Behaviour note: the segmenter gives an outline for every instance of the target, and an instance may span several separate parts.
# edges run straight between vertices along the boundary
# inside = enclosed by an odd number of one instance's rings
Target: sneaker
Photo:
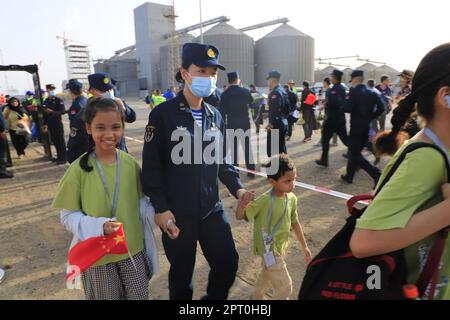
[[[320,160],[316,160],[315,163],[320,166],[323,167],[328,167],[328,164],[324,162],[323,162]]]
[[[353,183],[347,175],[341,175],[340,179],[341,177],[341,181],[342,180],[347,183],[350,184],[352,184]]]

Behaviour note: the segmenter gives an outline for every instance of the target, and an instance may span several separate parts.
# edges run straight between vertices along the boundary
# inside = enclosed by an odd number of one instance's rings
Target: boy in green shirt
[[[291,192],[295,189],[296,175],[296,169],[294,163],[286,154],[274,156],[265,167],[273,168],[278,164],[276,172],[268,175],[268,180],[272,188],[252,203],[245,198],[239,202],[236,214],[238,220],[245,219],[254,223],[254,253],[262,258],[263,267],[253,295],[253,299],[262,300],[269,289],[273,288],[273,296],[275,300],[287,300],[292,292],[292,282],[284,259],[286,250],[289,244],[289,235],[293,229],[305,255],[306,263],[310,263],[312,256],[305,239],[301,225],[298,219],[297,206],[297,197]]]

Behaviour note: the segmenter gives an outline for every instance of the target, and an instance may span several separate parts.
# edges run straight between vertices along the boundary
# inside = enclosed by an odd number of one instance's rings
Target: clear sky
[[[450,41],[450,28],[449,23],[450,1],[446,0],[409,1],[405,0],[324,0],[320,1],[308,0],[203,0],[203,20],[223,15],[230,17],[232,25],[238,28],[278,18],[287,17],[291,20],[290,24],[316,39],[316,57],[335,57],[359,54],[362,57],[387,63],[397,69],[415,69],[423,55],[437,45]],[[4,59],[0,64],[41,64],[41,78],[43,83],[55,83],[59,88],[62,80],[66,79],[65,57],[61,39],[57,41],[56,36],[65,33],[67,37],[90,45],[93,58],[109,58],[117,50],[135,43],[133,9],[146,1],[140,0],[75,0],[65,1],[45,0],[35,1],[15,0],[11,1],[1,0],[0,41]],[[198,0],[175,0],[178,16],[177,29],[199,22]],[[31,77],[20,73],[14,74],[10,72],[7,75],[10,87],[22,91],[32,87]],[[270,32],[275,26],[248,33],[257,39]],[[0,92],[5,89],[5,73],[0,75]],[[171,0],[154,0],[159,3],[171,3]]]

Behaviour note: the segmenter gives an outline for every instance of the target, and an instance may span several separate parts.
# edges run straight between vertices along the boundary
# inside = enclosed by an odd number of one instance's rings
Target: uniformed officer
[[[13,178],[13,174],[6,170],[7,165],[6,160],[5,153],[6,155],[6,148],[8,148],[7,134],[8,128],[6,120],[5,120],[2,112],[0,110],[0,179],[11,178]]]
[[[75,79],[71,79],[68,83],[66,87],[69,92],[73,102],[68,112],[70,123],[70,133],[67,145],[67,159],[70,164],[79,158],[79,157],[88,151],[89,137],[87,133],[83,119],[83,112],[84,108],[87,104],[87,97],[83,93],[83,84]]]
[[[64,135],[64,128],[62,120],[62,115],[66,113],[65,106],[63,100],[56,96],[56,85],[50,84],[46,86],[48,97],[44,102],[44,124],[50,133],[50,137],[56,149],[57,157],[52,160],[58,165],[65,164],[66,162],[66,147]]]
[[[288,128],[288,122],[287,118],[289,113],[290,104],[289,103],[288,97],[280,83],[281,75],[278,71],[271,71],[267,79],[269,87],[271,91],[268,98],[269,110],[269,123],[266,128],[268,132],[267,141],[267,152],[268,158],[276,154],[287,153],[286,142],[286,136]],[[273,130],[278,130],[279,137],[278,138],[278,150],[272,150],[272,140]]]
[[[322,154],[321,159],[316,161],[316,164],[321,166],[328,167],[328,160],[330,144],[330,140],[334,134],[338,135],[345,146],[348,146],[348,138],[346,126],[346,120],[343,106],[346,96],[346,91],[341,83],[343,72],[339,70],[334,70],[331,74],[331,80],[333,84],[333,87],[327,89],[325,97],[326,97],[325,106],[325,117],[323,125],[321,142],[322,144]]]
[[[134,110],[122,99],[118,98],[114,95],[114,88],[111,77],[106,73],[97,73],[88,76],[89,86],[90,84],[89,92],[95,97],[100,97],[114,99],[119,106],[124,110],[125,118],[126,123],[132,123],[136,121],[136,114]],[[128,153],[126,144],[124,136],[118,146],[118,148]]]
[[[253,98],[249,90],[242,87],[238,72],[232,72],[227,74],[228,78],[229,86],[226,91],[222,94],[219,109],[226,125],[226,130],[237,130],[241,129],[245,133],[251,133],[250,129],[249,106],[253,102]],[[236,167],[238,164],[238,156],[239,144],[241,145],[244,151],[246,167],[250,170],[255,170],[255,163],[252,152],[251,141],[251,135],[241,137],[237,138],[237,132],[234,132],[234,135],[228,139],[228,143],[232,143],[233,147],[232,153],[233,159],[233,163]],[[253,178],[254,174],[249,173],[248,177]],[[229,140],[233,138],[234,142]]]
[[[149,196],[155,209],[155,222],[164,231],[162,239],[166,255],[170,263],[169,280],[170,299],[179,300],[191,300],[193,295],[192,281],[198,241],[211,268],[206,299],[223,300],[227,298],[229,290],[234,281],[238,266],[238,256],[233,239],[230,225],[222,203],[219,197],[218,180],[222,182],[237,199],[254,199],[254,194],[243,189],[237,170],[228,164],[222,148],[216,161],[206,163],[202,156],[212,142],[218,142],[225,132],[224,122],[219,111],[202,100],[215,90],[217,79],[217,69],[226,70],[219,62],[219,52],[214,46],[189,43],[183,46],[182,65],[177,75],[177,82],[185,82],[185,88],[176,98],[161,104],[151,112],[146,130],[143,157],[142,185],[144,193]],[[180,143],[185,147],[180,150]]]
[[[366,171],[372,178],[376,184],[380,176],[380,170],[372,165],[362,156],[361,152],[368,142],[370,125],[371,121],[381,115],[385,110],[385,106],[379,95],[367,89],[363,83],[364,79],[364,72],[361,70],[354,70],[351,75],[352,88],[346,98],[343,107],[344,111],[351,114],[351,126],[349,142],[349,156],[346,175],[342,175],[341,179],[348,183],[352,183],[354,175],[358,167]]]

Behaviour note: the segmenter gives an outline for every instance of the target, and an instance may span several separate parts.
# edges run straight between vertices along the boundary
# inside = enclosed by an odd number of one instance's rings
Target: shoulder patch
[[[156,127],[155,127],[151,125],[147,125],[146,127],[145,138],[145,142],[148,143],[152,141],[154,137],[154,135],[156,131]]]
[[[78,129],[77,128],[73,128],[72,126],[70,133],[70,137],[73,138],[74,138],[78,135],[77,134]]]
[[[271,96],[271,99],[277,99],[278,96],[275,94]]]

